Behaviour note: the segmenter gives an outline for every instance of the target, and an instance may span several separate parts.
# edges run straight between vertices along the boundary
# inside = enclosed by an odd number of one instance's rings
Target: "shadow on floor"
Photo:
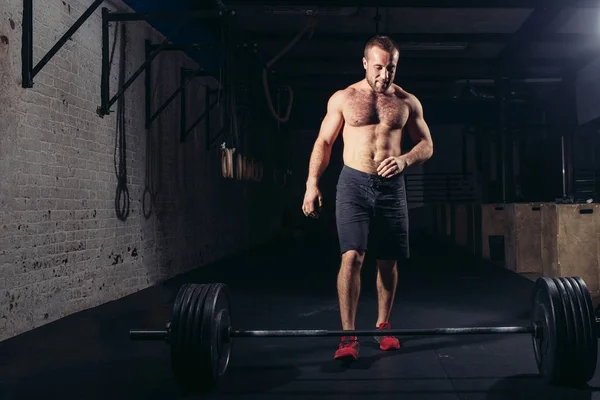
[[[340,329],[335,287],[339,259],[333,243],[305,243],[273,244],[223,261],[113,302],[68,317],[0,343],[0,396],[2,400],[25,399],[137,399],[158,400],[187,398],[180,393],[171,375],[168,345],[155,342],[130,342],[128,336],[129,328],[162,328],[170,318],[172,303],[179,287],[186,282],[225,282],[231,287],[233,302],[234,326],[245,328],[303,328]],[[369,338],[361,339],[361,356],[357,362],[346,365],[331,360],[337,344],[336,338],[261,338],[236,340],[228,377],[218,391],[202,398],[286,399],[327,398],[354,399],[371,398],[502,399],[591,399],[600,381],[596,376],[590,383],[591,388],[579,389],[548,387],[538,378],[530,336],[476,335],[472,336],[402,337],[403,347],[399,352],[381,352]],[[413,260],[400,268],[398,293],[392,317],[394,328],[528,324],[531,281],[442,246],[432,251],[432,240],[421,238],[413,241]],[[375,269],[372,263],[365,265],[357,323],[362,328],[373,328],[376,315]]]

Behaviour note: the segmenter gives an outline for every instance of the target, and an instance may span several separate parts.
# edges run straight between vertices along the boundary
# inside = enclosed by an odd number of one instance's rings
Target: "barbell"
[[[547,383],[552,384],[576,386],[588,382],[595,374],[598,349],[599,320],[595,317],[591,295],[584,281],[578,277],[561,277],[557,278],[539,277],[534,284],[531,297],[532,307],[529,325],[474,327],[457,327],[421,329],[361,330],[244,330],[231,328],[230,291],[224,283],[197,284],[193,283],[183,285],[178,292],[173,307],[172,320],[161,330],[131,329],[129,335],[131,340],[152,340],[165,341],[170,344],[172,371],[177,382],[185,392],[201,393],[216,389],[226,374],[230,361],[232,338],[273,337],[294,337],[376,336],[498,334],[532,334],[533,351],[539,373]]]

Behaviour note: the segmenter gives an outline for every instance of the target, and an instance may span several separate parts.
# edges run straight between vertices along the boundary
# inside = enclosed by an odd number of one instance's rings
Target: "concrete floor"
[[[170,316],[172,303],[179,287],[186,282],[225,282],[232,291],[233,327],[255,329],[339,329],[339,314],[335,289],[335,281],[338,265],[335,243],[278,243],[221,262],[119,300],[69,317],[0,343],[0,399],[59,399],[63,400],[126,399],[183,399],[171,374],[168,345],[158,342],[131,342],[128,337],[129,328],[162,328]],[[257,338],[236,340],[227,380],[220,390],[202,398],[289,399],[599,399],[600,371],[586,389],[546,387],[538,376],[530,335],[480,335],[476,336],[402,337],[404,348],[396,352],[381,352],[368,337],[362,340],[360,359],[347,367],[332,359],[338,338]],[[391,321],[394,328],[515,324],[527,324],[530,310],[529,297],[533,282],[497,267],[487,265],[439,244],[415,237],[411,263],[400,268],[398,292]],[[375,269],[369,259],[363,270],[363,288],[358,312],[357,329],[373,329],[376,319]]]

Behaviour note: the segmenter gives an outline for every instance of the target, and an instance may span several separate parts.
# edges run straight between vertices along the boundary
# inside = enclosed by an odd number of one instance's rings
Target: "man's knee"
[[[342,254],[342,267],[356,269],[360,269],[363,263],[365,255],[365,251],[352,250],[348,250]]]
[[[397,260],[394,259],[390,260],[386,260],[378,259],[377,262],[377,267],[380,269],[384,270],[388,270],[393,268],[396,267],[397,263]]]

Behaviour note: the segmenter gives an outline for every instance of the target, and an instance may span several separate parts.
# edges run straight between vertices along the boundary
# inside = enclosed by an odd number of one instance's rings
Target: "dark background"
[[[600,54],[600,35],[597,3],[587,1],[480,1],[475,9],[468,1],[252,1],[188,1],[181,6],[200,11],[234,11],[235,15],[204,20],[189,29],[198,29],[201,39],[220,49],[224,21],[242,48],[251,48],[256,61],[261,67],[278,54],[317,15],[316,25],[269,68],[269,88],[282,116],[288,104],[288,85],[293,90],[294,101],[289,121],[279,124],[270,138],[262,127],[247,134],[247,144],[257,151],[278,142],[274,157],[280,157],[291,172],[288,195],[292,214],[297,216],[303,193],[309,155],[330,94],[364,77],[361,60],[364,43],[375,33],[388,34],[400,44],[401,56],[395,82],[418,97],[422,101],[435,144],[435,155],[426,165],[409,171],[408,181],[412,208],[417,208],[425,202],[442,201],[506,202],[549,201],[565,197],[575,201],[583,201],[596,195],[596,130],[598,113],[593,106],[598,96],[594,63]],[[341,162],[341,142],[337,144],[322,187],[330,200]],[[261,68],[250,80],[256,91],[255,99],[264,102]],[[196,54],[210,68],[219,68],[222,58],[211,57],[205,52]],[[263,124],[275,121],[263,105],[258,114]],[[135,7],[141,7],[140,2],[128,1]]]

